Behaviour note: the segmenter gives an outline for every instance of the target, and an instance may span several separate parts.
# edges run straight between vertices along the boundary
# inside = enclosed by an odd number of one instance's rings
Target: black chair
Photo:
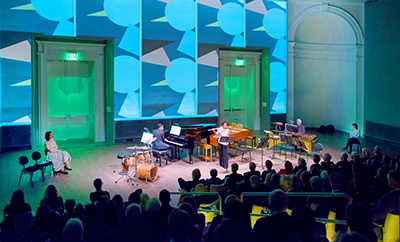
[[[39,162],[42,156],[41,156],[40,152],[36,151],[32,153],[32,158],[40,168],[42,176],[42,180],[45,181],[45,179],[44,174],[47,167],[50,166],[52,167],[52,162],[45,160],[47,161],[43,161]],[[55,174],[54,171],[53,169],[53,174]],[[45,150],[47,150],[46,148]]]
[[[305,144],[304,141],[303,141],[299,139],[295,139],[295,143],[297,147],[297,151],[299,152],[296,152],[300,155],[300,159],[302,154],[303,152],[305,156],[306,155],[308,154],[308,149]]]
[[[243,157],[245,152],[249,152],[250,160],[251,162],[251,149],[247,148],[245,144],[245,141],[241,140],[238,141],[238,146],[236,151],[235,154],[236,155],[239,150],[242,154],[242,163],[243,161]]]
[[[27,157],[25,156],[21,156],[19,159],[19,163],[23,166],[23,170],[22,168],[19,180],[18,185],[20,185],[22,175],[27,174],[31,175],[30,176],[31,185],[33,188],[33,181],[32,183],[33,173],[35,172],[39,170],[40,170],[40,166],[36,165],[32,166],[25,166],[29,161]]]
[[[291,135],[284,135],[285,137],[285,143],[280,146],[280,151],[285,150],[285,161],[287,158],[287,152],[289,149],[291,153],[291,157],[292,159],[293,152],[295,149],[295,148],[293,144],[293,139]]]
[[[49,152],[47,148],[46,149],[45,147],[44,152],[46,158],[46,162],[49,162],[47,156],[48,156],[48,152]],[[51,164],[52,169],[53,173],[54,178],[57,174],[58,173],[54,170],[53,163],[51,163]]]

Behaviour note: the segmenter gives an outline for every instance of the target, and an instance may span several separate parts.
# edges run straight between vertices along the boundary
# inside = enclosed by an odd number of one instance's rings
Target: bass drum
[[[138,177],[141,179],[146,180],[146,177],[148,181],[153,181],[157,178],[158,174],[158,168],[157,164],[152,163],[142,162],[137,165],[137,169]]]

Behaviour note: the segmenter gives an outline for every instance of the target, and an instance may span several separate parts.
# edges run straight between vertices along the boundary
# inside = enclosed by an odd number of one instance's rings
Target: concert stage
[[[0,165],[0,185],[1,189],[0,198],[0,211],[3,212],[4,207],[9,204],[12,193],[19,188],[25,192],[25,199],[31,206],[34,212],[38,208],[40,201],[43,197],[47,185],[54,184],[63,199],[73,198],[78,203],[86,204],[90,202],[89,197],[90,192],[94,191],[93,180],[99,177],[103,180],[103,188],[111,193],[111,197],[118,193],[126,200],[131,192],[139,188],[152,197],[158,197],[159,191],[165,188],[172,192],[179,190],[177,178],[191,179],[191,171],[197,167],[201,170],[202,178],[209,178],[209,170],[215,167],[218,171],[218,177],[223,178],[226,174],[216,159],[207,163],[198,159],[196,149],[193,157],[194,165],[181,160],[167,165],[163,162],[162,166],[158,168],[159,177],[153,182],[147,182],[134,180],[126,183],[122,178],[116,185],[115,181],[120,177],[119,173],[122,169],[121,159],[117,159],[117,154],[133,152],[125,147],[136,145],[135,142],[120,141],[116,144],[108,146],[89,143],[82,147],[63,147],[59,141],[60,149],[68,151],[72,157],[71,166],[73,170],[67,175],[59,174],[55,177],[50,176],[50,169],[47,169],[45,176],[46,182],[42,182],[40,172],[34,173],[32,188],[29,179],[29,175],[23,175],[20,187],[18,183],[21,167],[17,159],[23,154],[30,158],[29,166],[35,164],[31,159],[31,153],[35,150],[39,151],[43,154],[43,146],[35,149],[1,154]],[[318,134],[318,141],[324,145],[323,153],[332,153],[334,163],[338,161],[348,135],[339,131],[334,134]],[[392,156],[397,155],[400,145],[362,139],[361,144],[371,150],[375,144],[379,144],[385,153]],[[235,162],[239,164],[239,174],[248,171],[249,155],[245,154],[245,159],[242,164],[240,152],[234,157],[235,149],[229,149],[230,156],[229,163]],[[261,170],[260,164],[261,160],[261,150],[253,150],[251,160],[257,164],[257,170]],[[273,168],[277,171],[283,167],[284,156],[273,159]],[[258,138],[265,137],[265,133],[261,131],[253,132]],[[264,161],[270,157],[270,153],[264,149]],[[175,205],[178,197],[172,195],[172,204]],[[297,166],[297,158],[293,157],[291,161]],[[307,134],[315,132],[307,130]],[[129,172],[134,171],[131,166]]]

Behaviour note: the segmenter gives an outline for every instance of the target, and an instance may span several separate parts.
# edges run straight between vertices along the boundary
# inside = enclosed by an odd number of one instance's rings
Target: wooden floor
[[[210,169],[215,168],[219,171],[218,177],[222,178],[227,174],[215,159],[211,162],[205,162],[197,159],[197,149],[195,149],[194,164],[189,164],[182,160],[159,167],[159,178],[147,184],[143,181],[126,182],[123,178],[116,185],[115,181],[120,177],[121,165],[121,160],[116,158],[118,153],[128,154],[132,151],[125,148],[137,144],[133,142],[119,141],[119,143],[108,146],[100,144],[87,144],[83,146],[76,143],[70,145],[66,142],[59,142],[60,149],[68,151],[72,157],[71,166],[73,170],[67,175],[59,174],[55,177],[51,176],[49,168],[46,173],[46,181],[42,182],[40,172],[35,173],[33,179],[34,187],[30,186],[29,175],[23,175],[20,187],[18,183],[21,167],[17,159],[23,154],[31,158],[31,153],[36,150],[43,154],[43,146],[36,149],[1,154],[0,163],[0,212],[2,213],[5,206],[9,204],[12,193],[18,189],[24,190],[26,200],[35,212],[44,194],[46,187],[50,184],[55,184],[59,194],[65,199],[72,198],[79,203],[86,204],[90,202],[89,193],[94,191],[93,180],[100,177],[103,181],[103,188],[111,193],[111,197],[119,193],[126,201],[130,193],[140,188],[151,197],[158,197],[159,191],[165,188],[172,192],[179,190],[177,178],[191,179],[191,171],[196,168],[201,169],[202,178],[208,178]],[[342,148],[347,140],[348,135],[340,131],[333,134],[318,134],[318,141],[324,145],[323,153],[330,153],[333,157],[333,161],[337,162],[342,152]],[[361,140],[362,146],[371,150],[377,144],[381,146],[386,154],[393,156],[398,155],[400,146],[396,144],[383,142],[376,140]],[[243,164],[240,155],[234,156],[235,150],[231,148],[229,163],[235,162],[239,164],[239,172],[244,174],[248,169],[249,157],[246,153]],[[261,150],[254,150],[252,154],[252,161],[257,164],[257,169],[261,171]],[[273,159],[274,169],[278,170],[283,167],[284,157],[277,159]],[[257,137],[265,137],[264,132],[254,132]],[[271,155],[264,149],[264,161]],[[176,204],[178,197],[174,196],[171,204]],[[297,158],[293,158],[294,165],[297,165]],[[307,130],[308,134],[315,132]],[[34,164],[30,158],[30,165]],[[0,220],[4,219],[1,214]]]

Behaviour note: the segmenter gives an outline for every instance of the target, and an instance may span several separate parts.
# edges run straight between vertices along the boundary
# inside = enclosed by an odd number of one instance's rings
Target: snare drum
[[[137,152],[137,159],[140,160],[139,162],[144,160],[144,157],[143,152]]]
[[[138,159],[134,156],[130,156],[128,162],[127,161],[128,165],[132,166],[136,166],[137,160]]]
[[[153,181],[157,178],[158,174],[158,168],[157,164],[151,163],[143,162],[139,164],[138,163],[137,169],[138,175],[140,179],[146,180],[146,177],[148,181]]]

